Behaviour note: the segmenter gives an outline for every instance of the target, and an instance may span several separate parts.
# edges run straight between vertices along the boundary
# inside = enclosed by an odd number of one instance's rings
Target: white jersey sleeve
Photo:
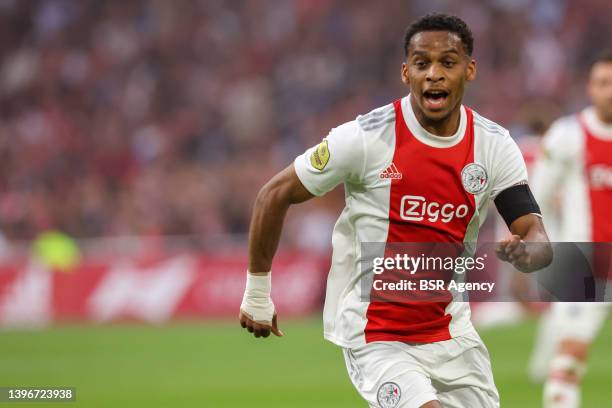
[[[534,195],[538,201],[543,214],[552,214],[553,210],[555,195],[563,183],[563,181],[571,171],[576,162],[575,155],[578,150],[577,145],[578,140],[574,135],[579,134],[580,130],[578,122],[572,117],[565,117],[556,121],[550,128],[544,137],[543,142],[543,153],[539,158],[534,167],[531,186]]]
[[[518,184],[527,183],[527,169],[523,157],[517,144],[510,136],[509,132],[506,130],[504,135],[499,142],[496,147],[492,179],[491,199],[495,199],[499,193],[508,188]]]
[[[307,190],[316,196],[320,196],[330,191],[340,183],[347,182],[357,184],[361,182],[365,169],[365,151],[363,131],[356,121],[351,121],[331,130],[328,136],[319,144],[309,149],[295,159],[294,166],[298,177]]]

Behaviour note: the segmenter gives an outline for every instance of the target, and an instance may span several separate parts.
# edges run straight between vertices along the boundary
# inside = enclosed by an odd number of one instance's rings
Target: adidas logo
[[[392,164],[384,170],[384,171],[379,174],[379,178],[384,179],[400,179],[402,178],[402,174],[397,168],[394,163],[390,163]]]

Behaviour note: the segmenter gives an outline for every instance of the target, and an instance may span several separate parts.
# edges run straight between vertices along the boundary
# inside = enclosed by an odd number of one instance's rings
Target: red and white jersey
[[[610,211],[612,207],[612,125],[607,125],[598,119],[595,110],[591,107],[577,114],[561,118],[555,121],[543,139],[544,152],[535,167],[531,184],[532,190],[545,215],[554,204],[555,197],[560,189],[560,223],[558,235],[550,237],[555,241],[588,242],[612,242],[612,223],[610,219]]]
[[[345,187],[346,205],[335,226],[332,239],[333,248],[332,265],[328,277],[324,316],[325,338],[343,347],[354,347],[375,341],[394,341],[427,343],[445,340],[473,331],[468,302],[405,303],[364,301],[369,296],[362,297],[362,280],[371,278],[372,271],[361,271],[361,243],[431,242],[476,243],[479,228],[485,219],[488,200],[507,188],[527,180],[525,164],[518,148],[506,129],[482,117],[467,107],[461,106],[460,124],[456,134],[449,137],[440,137],[429,133],[418,123],[407,96],[333,129],[320,145],[309,149],[295,160],[295,170],[302,183],[313,195],[321,196],[343,182]]]

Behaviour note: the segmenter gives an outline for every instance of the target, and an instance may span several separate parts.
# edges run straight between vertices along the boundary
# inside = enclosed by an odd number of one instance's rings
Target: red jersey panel
[[[470,109],[466,109],[467,123],[464,137],[458,144],[445,148],[434,147],[423,143],[412,134],[404,121],[400,100],[393,103],[396,113],[396,143],[393,163],[404,177],[391,180],[388,243],[463,242],[468,225],[474,214],[475,208],[474,196],[466,191],[462,183],[461,173],[466,166],[474,162],[474,141],[473,116]],[[450,339],[449,326],[452,316],[446,313],[446,308],[452,300],[452,295],[447,292],[444,300],[437,302],[416,301],[412,302],[371,301],[367,313],[368,322],[365,329],[366,342],[379,341],[431,342]],[[378,298],[373,294],[372,299]]]

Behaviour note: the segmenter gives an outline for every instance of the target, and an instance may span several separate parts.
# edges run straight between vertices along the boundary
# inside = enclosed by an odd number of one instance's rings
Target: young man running
[[[328,278],[324,317],[324,337],[342,348],[349,374],[358,391],[372,408],[498,407],[499,400],[492,376],[488,352],[470,322],[468,302],[449,300],[442,302],[390,302],[370,300],[363,281],[372,278],[372,270],[362,271],[361,243],[394,243],[437,242],[455,244],[474,243],[489,200],[493,199],[513,234],[498,247],[498,256],[525,272],[536,270],[550,263],[551,251],[539,214],[539,209],[529,190],[525,166],[519,150],[507,130],[462,105],[465,85],[476,77],[476,62],[472,59],[473,39],[468,26],[457,17],[440,14],[424,16],[410,26],[405,37],[406,58],[401,67],[401,79],[409,88],[409,95],[333,129],[319,145],[309,149],[263,187],[256,200],[249,237],[249,266],[246,289],[239,317],[241,325],[257,337],[282,336],[270,295],[272,259],[277,247],[285,214],[289,206],[325,194],[342,182],[345,188],[346,205],[334,228],[332,265]],[[544,243],[532,247],[529,242]]]

